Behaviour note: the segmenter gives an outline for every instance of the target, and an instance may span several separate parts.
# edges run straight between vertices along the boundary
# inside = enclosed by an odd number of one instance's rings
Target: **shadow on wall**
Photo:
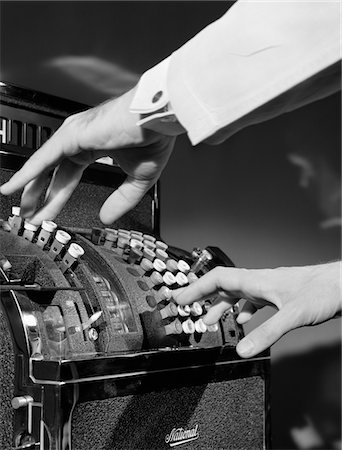
[[[283,358],[272,365],[272,384],[271,388],[272,402],[272,429],[277,431],[273,435],[273,449],[323,449],[341,449],[341,410],[340,406],[341,390],[341,343],[333,345],[317,348],[311,352]]]
[[[140,77],[139,75],[125,68],[114,62],[103,59],[96,56],[77,56],[65,55],[59,57],[51,58],[42,64],[48,68],[57,69],[67,77],[80,83],[88,88],[105,95],[108,97],[118,97],[136,85]]]

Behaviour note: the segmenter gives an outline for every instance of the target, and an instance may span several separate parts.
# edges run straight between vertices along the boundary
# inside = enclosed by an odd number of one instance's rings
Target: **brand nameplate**
[[[181,428],[173,428],[170,433],[165,436],[165,441],[170,447],[174,447],[180,445],[193,441],[199,438],[198,425],[197,423],[193,428],[188,428],[190,429],[179,427]]]

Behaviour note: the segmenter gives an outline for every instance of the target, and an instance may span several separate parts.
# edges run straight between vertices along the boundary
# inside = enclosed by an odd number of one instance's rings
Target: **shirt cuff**
[[[137,125],[165,135],[174,136],[184,133],[186,131],[178,121],[170,103],[167,86],[167,74],[170,62],[170,56],[154,67],[143,74],[138,83],[135,94],[130,106],[130,112],[140,114],[140,119],[137,123]]]

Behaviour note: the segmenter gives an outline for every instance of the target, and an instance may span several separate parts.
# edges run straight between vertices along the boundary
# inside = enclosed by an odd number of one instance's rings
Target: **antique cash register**
[[[231,260],[219,248],[210,245],[204,249],[184,250],[174,247],[161,238],[159,226],[159,185],[152,188],[136,208],[110,227],[105,229],[98,219],[99,206],[124,178],[124,174],[114,161],[114,165],[95,163],[86,170],[79,186],[65,208],[54,221],[45,221],[37,228],[20,216],[20,194],[1,198],[0,219],[0,334],[1,380],[0,449],[82,450],[91,449],[167,449],[175,446],[186,449],[260,449],[269,447],[269,356],[267,352],[249,360],[242,360],[234,349],[244,332],[236,322],[237,309],[233,308],[215,325],[207,327],[201,319],[216,297],[212,296],[185,307],[177,306],[172,297],[173,289],[191,283],[217,265],[233,266]],[[1,83],[1,124],[0,183],[4,183],[24,162],[60,125],[66,116],[86,108],[81,104]]]

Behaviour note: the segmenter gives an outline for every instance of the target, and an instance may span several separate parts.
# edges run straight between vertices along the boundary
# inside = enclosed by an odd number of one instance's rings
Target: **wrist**
[[[130,147],[136,146],[137,147],[141,147],[152,144],[159,141],[163,136],[159,133],[153,131],[140,126],[138,123],[142,117],[139,113],[131,111],[130,106],[134,98],[138,86],[136,86],[114,101],[117,102],[116,105],[114,116],[120,120],[121,120],[119,131],[124,134],[126,139],[129,143]]]
[[[167,85],[167,74],[170,60],[170,56],[154,67],[143,74],[138,83],[134,91],[134,95],[130,107],[131,114],[139,114],[137,125],[144,129],[153,131],[164,136],[176,136],[185,133],[185,130],[178,120],[169,97]]]
[[[341,262],[335,262],[323,264],[312,266],[307,267],[308,271],[307,283],[311,288],[308,293],[307,297],[310,301],[312,305],[316,305],[318,313],[318,315],[313,322],[314,324],[323,322],[326,320],[337,317],[341,314],[342,305],[341,284]]]
[[[327,264],[326,263],[327,280],[327,284],[332,286],[332,294],[336,299],[336,315],[339,316],[341,315],[342,307],[342,294],[341,277],[342,261],[339,261]]]

